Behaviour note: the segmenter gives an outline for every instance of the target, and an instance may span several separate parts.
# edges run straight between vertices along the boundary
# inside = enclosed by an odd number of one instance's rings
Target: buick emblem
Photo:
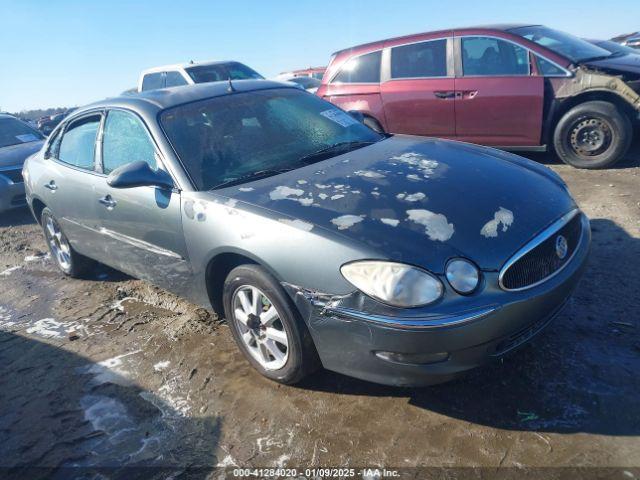
[[[555,250],[556,254],[560,260],[564,259],[566,256],[568,252],[568,245],[567,241],[565,237],[561,235],[557,235],[559,236],[556,239],[555,246]]]

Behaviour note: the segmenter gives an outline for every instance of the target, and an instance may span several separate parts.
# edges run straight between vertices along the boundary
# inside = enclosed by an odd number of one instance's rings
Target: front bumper
[[[517,348],[538,334],[559,313],[574,289],[586,264],[590,243],[589,221],[584,216],[582,239],[572,260],[556,275],[536,287],[517,292],[502,291],[498,286],[498,272],[485,272],[486,286],[469,310],[423,319],[382,316],[342,307],[339,301],[320,302],[304,294],[294,295],[294,300],[305,317],[323,366],[327,369],[372,382],[400,386],[430,385],[444,382]],[[432,363],[409,363],[380,358],[375,352],[395,352],[409,357],[431,355],[444,358]]]
[[[3,211],[24,206],[26,203],[24,183],[14,183],[0,172],[0,211]]]

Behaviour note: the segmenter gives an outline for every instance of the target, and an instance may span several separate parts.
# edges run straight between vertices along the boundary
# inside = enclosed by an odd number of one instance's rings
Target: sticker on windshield
[[[24,143],[30,142],[38,140],[38,137],[35,135],[30,133],[28,134],[16,135],[17,139]]]
[[[344,127],[348,127],[358,123],[353,117],[346,113],[336,109],[330,109],[320,112],[320,116],[321,115]]]

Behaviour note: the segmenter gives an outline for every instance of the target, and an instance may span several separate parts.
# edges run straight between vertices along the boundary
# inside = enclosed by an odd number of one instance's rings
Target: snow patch
[[[354,172],[356,175],[361,176],[367,178],[374,178],[378,179],[383,178],[386,176],[382,174],[381,173],[368,170],[359,170]]]
[[[494,213],[494,218],[485,224],[480,231],[481,235],[487,238],[494,238],[498,236],[498,229],[501,224],[502,226],[502,232],[506,232],[512,224],[514,220],[513,212],[500,206],[499,210]]]
[[[8,276],[15,271],[16,271],[22,268],[23,267],[19,265],[17,266],[10,267],[1,272],[0,271],[0,276]]]
[[[310,231],[312,230],[314,225],[310,223],[297,219],[279,219],[280,222],[298,229],[305,231]]]
[[[344,195],[342,194],[337,194],[332,196],[331,195],[331,200],[336,200],[344,197]]]
[[[399,220],[390,218],[380,218],[380,221],[385,224],[395,227],[399,224]]]
[[[159,372],[164,370],[168,368],[170,364],[170,361],[166,360],[168,361],[162,361],[157,363],[153,366],[155,371]]]
[[[363,215],[343,215],[333,219],[330,221],[340,230],[347,229],[358,223],[362,221],[366,217]]]
[[[289,197],[298,197],[304,194],[304,191],[300,189],[296,189],[285,186],[279,186],[269,193],[271,200],[281,200],[286,199],[295,200],[297,199]]]
[[[240,186],[239,191],[244,192],[250,192],[254,190],[254,188],[252,187],[241,187]]]
[[[446,216],[423,209],[414,209],[412,210],[407,210],[408,219],[425,227],[425,232],[431,240],[438,241],[447,241],[454,235],[454,225],[448,222]]]

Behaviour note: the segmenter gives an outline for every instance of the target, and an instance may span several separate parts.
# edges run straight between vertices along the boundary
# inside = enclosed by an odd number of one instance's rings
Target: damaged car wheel
[[[630,146],[632,138],[632,129],[630,119],[614,105],[604,101],[590,101],[578,105],[567,112],[561,119],[556,127],[554,135],[554,146],[557,154],[564,162],[578,168],[594,169],[607,167],[613,165],[625,155]]]
[[[41,214],[41,223],[50,252],[59,269],[65,274],[71,277],[77,278],[87,271],[90,266],[94,264],[93,261],[77,253],[71,246],[67,238],[64,234],[57,220],[53,215],[50,209],[45,207]]]
[[[223,296],[225,315],[235,340],[251,364],[263,375],[273,380],[286,384],[295,384],[318,367],[317,355],[309,333],[296,310],[278,283],[263,269],[256,265],[243,265],[232,270],[225,281]]]

